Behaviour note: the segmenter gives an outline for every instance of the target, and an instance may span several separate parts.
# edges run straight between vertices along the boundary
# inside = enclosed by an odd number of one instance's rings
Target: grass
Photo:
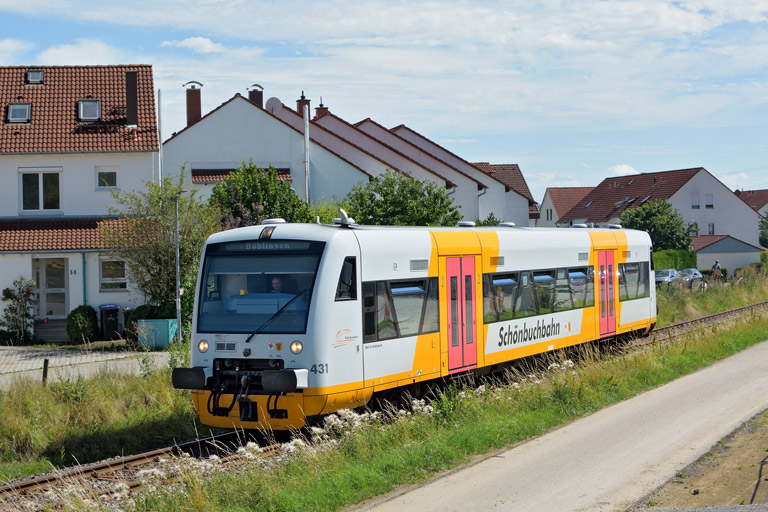
[[[7,390],[0,393],[0,481],[47,471],[52,468],[90,462],[126,453],[142,451],[193,437],[200,426],[188,394],[177,391],[170,385],[170,368],[180,364],[186,357],[187,349],[173,353],[167,368],[156,368],[148,358],[141,362],[142,371],[139,376],[104,372],[93,378],[79,377],[53,380],[45,387],[30,379],[19,379]]]

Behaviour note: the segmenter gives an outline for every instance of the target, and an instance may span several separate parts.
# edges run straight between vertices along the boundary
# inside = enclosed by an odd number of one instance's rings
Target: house
[[[697,239],[700,235],[713,236],[728,235],[731,239],[751,247],[759,247],[759,214],[704,168],[698,167],[685,169],[607,178],[586,195],[559,219],[558,225],[565,226],[580,224],[590,224],[603,225],[620,223],[620,215],[624,210],[642,205],[649,201],[658,200],[668,201],[680,214],[694,236],[694,244],[698,244]],[[718,243],[717,250],[731,248],[740,253],[744,251],[730,244]],[[750,251],[750,262],[759,260],[759,255]],[[707,257],[698,263],[701,268],[706,268]],[[735,260],[742,261],[741,257],[734,256]]]
[[[0,189],[0,287],[7,288],[22,275],[36,282],[36,319],[60,325],[72,309],[84,303],[97,309],[102,303],[124,306],[140,304],[141,298],[128,283],[124,262],[116,260],[103,248],[98,236],[100,224],[109,221],[109,207],[115,205],[111,191],[144,188],[146,182],[157,178],[158,135],[156,122],[152,68],[148,65],[119,65],[115,66],[32,66],[0,67],[0,106],[4,115],[0,124],[0,173],[6,185]],[[50,334],[54,340],[64,334],[60,330]]]
[[[498,179],[482,172],[471,164],[456,157],[452,161],[404,138],[369,119],[352,124],[331,113],[328,107],[321,103],[312,119],[305,119],[304,112],[309,113],[310,101],[302,94],[293,109],[274,97],[263,103],[263,92],[259,87],[249,90],[248,99],[238,94],[204,116],[198,116],[200,89],[187,89],[188,124],[185,128],[168,139],[163,146],[164,173],[177,173],[183,167],[194,185],[200,187],[203,195],[209,194],[215,184],[244,162],[252,161],[259,167],[275,166],[280,178],[290,182],[298,196],[311,202],[344,198],[357,183],[364,183],[390,169],[445,188],[449,196],[453,197],[465,219],[475,221],[493,210],[498,218],[508,220],[527,219],[529,199],[520,195]],[[305,125],[308,129],[309,163],[305,158]]]
[[[739,197],[755,211],[759,213],[763,218],[768,217],[768,189],[762,189],[760,190],[738,190],[734,193]]]
[[[700,269],[711,269],[717,260],[721,267],[728,270],[728,275],[732,276],[735,268],[747,267],[752,263],[759,261],[762,248],[739,240],[729,235],[702,235],[694,237],[692,249],[697,255],[697,264]]]
[[[576,204],[584,198],[584,196],[593,190],[593,187],[548,187],[545,192],[540,209],[541,215],[536,224],[537,227],[556,227],[562,215],[566,213]]]

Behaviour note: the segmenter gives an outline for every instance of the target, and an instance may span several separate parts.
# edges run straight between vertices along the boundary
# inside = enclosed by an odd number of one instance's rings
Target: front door
[[[474,257],[450,257],[446,259],[447,298],[446,309],[448,329],[448,357],[449,371],[455,371],[473,366],[477,362],[475,305],[476,293],[474,274]]]
[[[47,259],[37,259],[33,260],[36,289],[36,294],[38,302],[37,318],[64,319],[68,313],[67,280],[68,273],[67,260],[63,258],[51,258]]]
[[[616,328],[614,289],[616,275],[614,271],[615,265],[613,251],[598,251],[599,298],[600,330],[600,337],[615,334]]]

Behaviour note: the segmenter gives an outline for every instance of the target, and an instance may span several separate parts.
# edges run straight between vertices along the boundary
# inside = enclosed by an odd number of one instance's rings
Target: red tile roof
[[[556,214],[561,215],[567,213],[571,208],[585,197],[588,193],[592,191],[594,187],[550,187],[546,189],[546,193],[548,193]]]
[[[206,184],[217,183],[222,181],[233,172],[237,169],[191,169],[192,183]],[[289,168],[276,168],[278,181],[292,181],[292,176]]]
[[[0,108],[3,114],[0,124],[0,154],[94,152],[115,152],[158,151],[158,139],[151,65],[117,65],[113,66],[28,66],[0,67]],[[137,71],[138,127],[129,129],[126,125],[126,71]],[[101,120],[87,123],[78,121],[78,101],[84,99],[101,99]],[[7,113],[9,103],[31,103],[31,121],[27,123],[9,123]],[[43,84],[26,84],[27,70],[43,70]]]
[[[478,162],[471,164],[484,173],[496,179],[527,199],[531,205],[536,203],[529,190],[527,184],[519,167],[517,164],[491,164],[487,162]]]
[[[657,200],[667,200],[699,172],[707,172],[703,167],[696,168],[623,176],[619,177],[607,178],[586,195],[567,212],[561,214],[559,222],[565,222],[578,219],[587,222],[602,223],[620,215],[627,208],[640,206],[648,201]]]
[[[692,250],[696,252],[721,241],[729,238],[739,243],[753,248],[756,250],[761,250],[761,248],[735,238],[729,235],[701,235],[693,237]]]
[[[735,193],[749,206],[754,210],[759,212],[764,207],[768,204],[768,189],[762,189],[760,190],[737,190]]]
[[[117,226],[121,221],[114,219],[84,218],[68,218],[66,219],[31,219],[9,220],[0,221],[0,252],[59,251],[104,249],[104,245],[98,235],[102,226]]]

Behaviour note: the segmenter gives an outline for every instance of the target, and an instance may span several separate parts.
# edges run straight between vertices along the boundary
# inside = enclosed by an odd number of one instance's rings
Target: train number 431
[[[329,373],[329,365],[326,363],[322,363],[320,364],[314,364],[309,371],[312,373],[317,374],[324,374]]]

